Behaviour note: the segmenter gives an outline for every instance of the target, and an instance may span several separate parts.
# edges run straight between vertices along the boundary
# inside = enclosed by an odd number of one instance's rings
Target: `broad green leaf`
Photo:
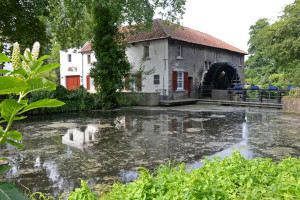
[[[0,168],[0,175],[4,173],[14,167],[10,165],[1,165]]]
[[[30,110],[43,107],[56,107],[64,105],[65,103],[61,101],[54,99],[42,99],[44,100],[40,100],[32,103],[24,108],[21,113],[23,113]]]
[[[39,61],[42,61],[50,57],[50,55],[45,55],[41,57],[37,60]]]
[[[27,55],[29,59],[29,61],[32,61],[32,56],[30,52],[31,51],[28,51],[26,50]]]
[[[4,160],[14,163],[13,161],[7,158],[3,157],[1,158],[0,159],[0,160]]]
[[[0,116],[5,120],[1,120],[0,123],[8,122],[9,120],[9,118],[5,116]]]
[[[4,143],[8,143],[12,145],[13,146],[17,147],[22,150],[24,149],[24,146],[21,144],[12,140],[8,139],[4,139],[3,142]]]
[[[22,100],[21,99],[20,104],[24,105],[28,103],[28,100]]]
[[[5,117],[8,117],[16,115],[19,111],[25,107],[27,105],[22,105],[17,102],[16,100],[10,99],[5,99],[1,104],[0,106],[1,110],[1,118],[2,116],[5,120]]]
[[[30,70],[34,73],[31,75],[35,75],[35,72],[34,71],[38,70],[43,64],[43,62],[38,60],[37,61],[33,61],[29,62],[29,64]]]
[[[0,94],[4,94],[17,93],[17,94],[23,91],[29,87],[29,86],[25,81],[21,79],[16,77],[7,76],[3,76],[1,77],[0,78]]]
[[[21,69],[14,70],[14,71],[9,74],[11,75],[21,75],[26,78],[27,78],[27,73],[24,69],[20,68]]]
[[[27,116],[22,116],[18,117],[14,117],[13,119],[14,121],[19,120],[21,120],[27,118]]]
[[[12,139],[20,141],[22,138],[22,134],[20,132],[16,131],[11,131],[7,133],[7,138],[12,138]]]
[[[55,90],[56,88],[56,87],[55,83],[54,83],[43,78],[35,78],[31,79],[27,81],[27,85],[31,86],[30,87],[30,89],[27,89],[25,92],[25,94],[29,94],[27,93],[36,91],[45,90]]]
[[[28,200],[30,199],[26,197],[22,195],[22,194],[17,187],[10,183],[4,182],[0,182],[0,199],[3,200]]]
[[[22,55],[20,55],[20,56],[22,60],[23,61],[28,65],[29,65],[29,61]]]
[[[10,62],[10,58],[4,54],[2,53],[0,53],[0,63],[6,62]]]
[[[38,69],[37,70],[35,73],[35,75],[36,75],[45,71],[51,70],[56,68],[60,66],[60,64],[47,64],[49,65],[45,65],[41,67]]]
[[[12,71],[6,70],[2,70],[4,69],[0,70],[0,74],[6,74]]]

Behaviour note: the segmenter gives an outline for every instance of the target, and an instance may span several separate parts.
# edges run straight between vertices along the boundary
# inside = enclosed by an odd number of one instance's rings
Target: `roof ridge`
[[[157,20],[160,26],[163,30],[167,37],[170,37],[171,35],[166,29],[164,25],[162,24],[162,20],[160,19],[156,19],[155,18],[156,22]]]

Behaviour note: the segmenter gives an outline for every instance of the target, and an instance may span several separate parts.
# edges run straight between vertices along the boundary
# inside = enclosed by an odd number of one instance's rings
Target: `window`
[[[149,58],[150,57],[149,50],[149,46],[144,46],[144,58]]]
[[[177,58],[182,58],[182,47],[183,46],[179,45],[177,47]]]
[[[159,85],[160,83],[160,76],[158,75],[154,75],[154,85]]]
[[[71,58],[71,54],[68,54],[68,62],[72,62]]]
[[[183,89],[183,72],[177,72],[177,89]]]
[[[87,55],[87,64],[91,64],[91,55]]]

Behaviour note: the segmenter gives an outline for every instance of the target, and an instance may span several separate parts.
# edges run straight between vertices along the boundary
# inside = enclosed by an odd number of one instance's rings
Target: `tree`
[[[264,38],[261,35],[262,30],[270,25],[268,21],[268,19],[264,18],[258,20],[255,24],[250,27],[250,38],[248,42],[249,47],[248,51],[250,55],[247,61],[246,62],[246,68],[245,73],[246,77],[250,79],[249,81],[261,84],[266,84],[268,80],[269,75],[273,73],[274,71],[274,60],[267,57],[266,54],[266,49],[262,44]]]
[[[108,108],[118,106],[118,91],[125,87],[123,79],[130,69],[126,56],[125,51],[124,35],[119,30],[124,23],[128,24],[128,32],[135,32],[150,29],[152,25],[152,21],[156,9],[161,8],[161,17],[169,21],[178,24],[184,12],[185,0],[92,0],[76,0],[72,1],[60,0],[51,0],[50,5],[52,11],[50,11],[50,24],[60,45],[64,48],[78,46],[83,44],[82,40],[85,36],[90,35],[90,29],[83,27],[93,27],[92,47],[96,55],[97,61],[91,71],[91,77],[94,78],[95,85],[99,86],[100,90],[100,94],[104,104]],[[92,21],[89,16],[93,16]]]
[[[279,19],[279,20],[270,26],[266,27],[263,31],[262,34],[266,36],[262,44],[266,46],[268,51],[267,57],[274,59],[278,65],[278,70],[285,73],[289,79],[294,80],[297,78],[295,75],[300,69],[300,25],[299,27],[300,19],[300,0],[296,0],[291,4],[286,6],[283,11],[283,15]]]
[[[1,0],[0,30],[0,42],[8,43],[12,44],[18,41],[21,45],[21,51],[24,51],[26,47],[32,46],[35,41],[41,41],[41,46],[45,46],[48,42],[48,37],[46,33],[46,25],[42,19],[42,16],[48,16],[47,4],[48,6],[48,0]]]
[[[92,47],[95,52],[95,56],[97,61],[91,69],[90,75],[94,80],[95,83],[99,86],[101,98],[104,103],[105,107],[109,108],[118,106],[118,98],[120,97],[116,91],[118,90],[122,90],[124,85],[122,80],[125,74],[130,70],[130,66],[126,58],[125,51],[125,46],[121,44],[122,38],[118,28],[116,25],[116,20],[113,16],[110,9],[105,8],[101,7],[99,8],[95,8],[95,21],[98,21],[97,26],[94,27],[94,31],[95,37],[92,44]],[[101,10],[99,13],[99,9]]]
[[[246,63],[247,68],[246,73],[246,77],[258,80],[256,81],[265,84],[268,80],[270,75],[275,73],[284,75],[285,79],[292,81],[296,84],[300,85],[298,75],[299,77],[300,65],[300,28],[299,24],[300,18],[300,0],[296,0],[291,4],[286,6],[283,11],[283,15],[273,24],[269,24],[267,19],[261,19],[256,22],[256,24],[250,27],[250,31],[249,50],[250,56]]]

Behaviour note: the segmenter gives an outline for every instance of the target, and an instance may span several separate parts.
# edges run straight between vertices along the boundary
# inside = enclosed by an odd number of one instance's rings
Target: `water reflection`
[[[247,111],[243,110],[235,111],[201,111],[193,112],[193,108],[189,111],[167,110],[120,110],[105,112],[101,111],[84,113],[66,114],[64,119],[61,115],[44,116],[43,122],[34,116],[26,120],[18,122],[15,128],[24,134],[23,143],[25,150],[21,151],[7,147],[1,150],[0,156],[5,155],[20,164],[11,170],[1,178],[14,183],[20,186],[25,185],[33,191],[48,192],[58,197],[64,190],[72,190],[80,185],[80,180],[88,180],[90,185],[95,185],[101,183],[111,183],[115,181],[128,182],[137,177],[136,169],[141,166],[151,170],[170,159],[187,163],[191,167],[200,167],[202,159],[206,156],[212,157],[219,154],[223,157],[230,155],[233,148],[240,150],[245,157],[252,158],[259,156],[280,159],[288,152],[293,156],[299,156],[300,149],[299,122],[300,116],[283,114],[276,112]]]
[[[85,130],[81,131],[77,128],[75,128],[67,130],[67,133],[63,136],[62,137],[62,143],[66,145],[82,149],[84,148],[84,145],[88,144],[93,141],[95,141],[95,134],[98,130],[98,126],[94,124],[89,124],[83,129]]]

